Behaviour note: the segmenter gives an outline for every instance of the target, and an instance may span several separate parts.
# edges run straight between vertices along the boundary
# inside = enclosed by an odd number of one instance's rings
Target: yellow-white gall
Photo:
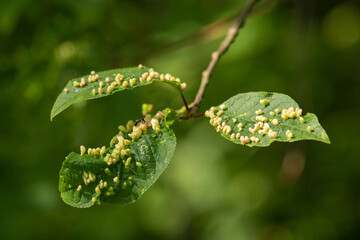
[[[140,63],[138,66],[139,69],[142,69],[143,67],[142,63],[141,65]]]
[[[65,87],[63,91],[66,93],[68,93],[68,89],[66,88]]]
[[[73,84],[74,87],[79,87],[80,83],[76,81],[74,81]]]
[[[231,136],[231,140],[235,140],[235,133],[232,133]]]
[[[296,112],[292,112],[287,115],[291,118],[294,118],[296,116]]]
[[[143,165],[139,162],[136,162],[136,166],[141,167]]]
[[[247,136],[242,136],[241,135],[240,140],[243,144],[248,143],[250,142],[250,138]]]
[[[128,169],[130,166],[132,158],[130,157],[128,158],[127,159],[125,163],[125,169]]]
[[[267,131],[265,130],[259,130],[259,132],[258,130],[259,134],[263,135],[267,133]]]
[[[150,75],[148,74],[150,73],[146,72],[142,74],[142,78],[145,79]]]
[[[93,75],[96,73],[93,69],[90,73]]]
[[[304,118],[302,117],[299,118],[299,119],[301,123],[305,123],[306,122]]]
[[[221,110],[217,112],[217,116],[220,116],[224,113],[223,110]]]
[[[130,132],[134,126],[134,122],[131,120],[129,120],[126,125],[126,128],[127,132]]]
[[[269,136],[272,138],[276,138],[277,136],[277,132],[271,131],[270,133],[269,131]]]
[[[123,182],[122,188],[125,189],[127,187],[127,183],[125,182]]]
[[[96,175],[90,172],[89,173],[89,180],[92,182],[96,180]]]
[[[242,128],[243,126],[242,122],[241,124],[240,122],[237,126],[238,128]]]
[[[276,126],[279,125],[279,121],[277,119],[273,119],[272,122],[272,124]]]
[[[180,85],[181,89],[185,89],[187,86],[187,84],[185,83],[181,83]]]
[[[80,87],[82,87],[86,85],[86,81],[85,78],[81,78]]]
[[[77,189],[75,190],[80,191],[81,191],[82,187],[82,185],[78,185]]]
[[[170,80],[171,79],[171,75],[168,73],[166,73],[164,77],[166,81],[167,80]]]
[[[296,114],[297,116],[301,116],[302,114],[302,109],[297,109]]]
[[[86,151],[86,149],[82,144],[80,147],[80,151],[81,155],[84,155]]]
[[[101,191],[99,186],[96,186],[95,191],[95,192],[97,196],[101,195]]]
[[[99,95],[101,95],[103,91],[101,87],[97,89],[99,90],[98,91]]]
[[[164,118],[164,116],[161,112],[157,112],[156,115],[157,118],[162,119]]]
[[[135,84],[136,80],[136,78],[133,78],[129,80],[130,87],[131,86],[133,86]]]
[[[286,131],[286,135],[288,138],[292,138],[293,137],[293,133],[289,130]]]
[[[260,115],[264,113],[263,112],[260,108],[259,110],[256,110],[255,113],[256,115]]]
[[[224,127],[226,126],[226,122],[228,121],[224,120],[226,121],[222,122],[221,126]]]
[[[311,126],[308,126],[307,129],[310,133],[311,132],[313,131]]]
[[[270,104],[269,103],[269,101],[265,99],[261,99],[263,100],[260,100],[260,103],[264,105]]]
[[[276,114],[277,113],[280,113],[280,109],[275,109]]]
[[[141,137],[142,134],[142,130],[139,128],[135,126],[134,125],[132,133],[131,133],[127,135],[133,139],[131,140],[135,140]]]
[[[237,119],[235,118],[232,119],[234,124],[235,123],[237,122]]]
[[[109,95],[113,90],[114,88],[110,85],[109,87],[108,85],[107,92]],[[93,91],[94,93],[94,90]]]
[[[236,135],[236,139],[239,139],[240,137],[240,133],[237,133]]]
[[[273,118],[275,115],[275,113],[271,111],[270,114]]]
[[[153,118],[152,120],[151,118],[151,125],[154,131],[159,132],[161,130],[160,127],[159,121],[157,119]]]
[[[94,203],[96,202],[96,198],[94,197],[93,196],[91,200],[93,204]]]
[[[227,109],[227,106],[225,104],[221,104],[220,107],[220,109],[225,110]]]
[[[227,125],[223,128],[223,132],[227,134],[229,134],[231,131],[231,127],[228,125]]]
[[[99,87],[102,88],[104,84],[101,80],[99,83]]]
[[[148,128],[147,124],[143,122],[141,122],[138,124],[138,128],[144,132],[146,132]],[[131,143],[131,141],[127,140],[125,140],[125,145],[127,141],[128,142],[129,142],[130,145]]]
[[[109,83],[110,81],[109,77],[106,77],[105,80],[106,83]]]
[[[214,114],[215,113],[217,112],[217,108],[216,108],[212,106],[210,109],[210,112],[211,110]]]
[[[119,182],[119,177],[114,177],[113,180],[113,182],[117,185]]]
[[[150,122],[152,117],[151,118],[151,114],[146,114],[144,118],[144,119],[146,122]]]
[[[210,111],[205,111],[204,117],[205,115],[205,117],[209,117],[213,118],[213,116],[211,116],[211,113],[214,114]],[[214,119],[209,120],[211,121]]]
[[[92,91],[92,95],[95,95],[96,94],[96,90],[94,88]]]
[[[122,85],[123,88],[127,87],[129,83],[127,82],[129,81],[124,81]]]
[[[125,126],[121,125],[117,127],[119,128],[118,129],[121,131],[126,133],[127,131]]]
[[[100,150],[100,154],[101,156],[104,155],[106,149],[104,145]]]
[[[250,131],[252,134],[256,134],[255,133],[256,130],[250,127],[249,129],[249,133]]]
[[[122,149],[121,151],[121,155],[124,156],[130,155],[131,154],[131,150],[129,149]]]

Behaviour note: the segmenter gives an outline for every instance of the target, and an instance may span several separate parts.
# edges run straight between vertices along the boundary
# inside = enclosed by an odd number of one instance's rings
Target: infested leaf
[[[220,105],[207,111],[205,116],[210,117],[210,122],[221,135],[228,140],[238,144],[244,144],[251,147],[253,146],[262,147],[269,146],[273,141],[288,142],[292,142],[302,140],[314,140],[326,143],[330,143],[328,136],[318,121],[316,115],[309,113],[303,115],[301,110],[296,102],[287,95],[277,93],[259,92],[251,92],[249,93],[243,93],[232,97]]]
[[[131,153],[125,156],[120,156],[116,162],[109,160],[108,155],[113,156],[114,151],[121,145],[120,142],[112,143],[106,150],[103,156],[99,155],[70,153],[66,158],[60,171],[59,189],[62,198],[64,202],[74,207],[85,208],[90,207],[95,203],[108,203],[120,205],[128,204],[133,202],[140,198],[145,191],[157,180],[169,163],[174,152],[176,144],[176,139],[172,130],[168,128],[164,120],[159,120],[160,129],[157,133],[150,125],[147,131],[142,132],[141,136],[134,140],[130,140],[129,136],[120,131],[115,138],[124,135],[124,139],[127,139],[123,149],[130,149]]]
[[[161,74],[154,72],[153,78],[148,76],[142,79],[143,74],[148,73],[150,74],[150,68],[146,67],[134,67],[130,68],[125,68],[109,70],[88,75],[70,80],[64,89],[59,95],[54,104],[51,111],[50,118],[51,120],[57,115],[73,104],[82,101],[105,97],[124,90],[131,90],[137,87],[145,86],[157,81],[161,81],[167,83],[181,91],[186,87],[186,83],[181,83],[180,80],[170,75],[171,74],[161,76]],[[84,85],[81,84],[82,80],[81,79],[85,80]],[[117,75],[121,77],[116,81]],[[102,87],[99,86],[100,82],[102,82]],[[111,83],[116,86],[111,87]],[[112,91],[108,91],[110,86]],[[98,92],[101,91],[101,94]]]

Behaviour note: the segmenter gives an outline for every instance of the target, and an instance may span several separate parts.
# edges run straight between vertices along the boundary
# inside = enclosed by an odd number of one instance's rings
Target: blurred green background
[[[50,109],[58,94],[69,80],[90,72],[145,64],[161,72],[170,72],[189,84],[185,95],[189,102],[193,99],[200,82],[201,71],[208,65],[211,52],[217,49],[231,23],[247,2],[243,0],[186,0],[176,1],[154,0],[125,1],[105,0],[13,0],[0,2],[0,85],[1,128],[0,133],[1,215],[0,226],[2,239],[238,239],[265,240],[360,239],[360,161],[359,128],[356,124],[360,118],[360,1],[310,0],[264,0],[258,4],[237,39],[215,69],[201,111],[218,104],[237,93],[260,90],[281,92],[292,96],[306,112],[315,112],[332,141],[331,145],[315,142],[275,143],[269,148],[254,149],[232,144],[218,135],[205,119],[195,119],[178,123],[173,127],[178,139],[177,149],[170,165],[152,188],[136,203],[122,207],[103,205],[87,209],[72,208],[63,203],[58,192],[58,173],[65,156],[72,151],[78,151],[81,144],[90,147],[106,145],[117,130],[118,125],[140,117],[141,103],[153,103],[157,109],[181,107],[181,99],[173,89],[160,84],[73,106],[50,122]]]

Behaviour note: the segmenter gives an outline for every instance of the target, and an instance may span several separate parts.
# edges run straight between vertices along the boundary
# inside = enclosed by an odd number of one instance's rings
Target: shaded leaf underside
[[[96,81],[92,82],[88,82],[88,78],[91,74],[70,80],[64,89],[68,92],[62,91],[57,98],[51,110],[50,119],[54,118],[54,117],[73,104],[81,101],[88,100],[105,97],[113,94],[120,91],[127,90],[131,90],[137,87],[149,85],[155,81],[160,81],[165,82],[176,88],[182,91],[182,89],[179,82],[172,80],[165,80],[167,79],[160,80],[160,78],[154,78],[150,81],[145,80],[140,82],[140,79],[144,73],[149,72],[150,69],[147,67],[138,68],[140,67],[132,67],[128,68],[115,69],[96,73],[100,76]],[[114,87],[114,89],[109,94],[106,89],[114,82],[117,74],[120,74],[124,76],[124,80],[121,80],[121,84]],[[82,78],[86,79],[86,84],[81,87],[79,86],[75,87],[74,82],[80,83]],[[103,83],[102,92],[103,93],[99,94],[99,84],[101,81]],[[135,79],[134,85],[130,84],[130,79]],[[121,85],[127,80],[128,85],[124,87]],[[108,76],[110,82],[106,84],[105,80]],[[95,90],[96,94],[93,94],[93,90]],[[95,74],[91,75],[94,76]]]
[[[101,155],[91,155],[87,154],[81,155],[76,153],[72,153],[67,156],[60,171],[59,189],[64,202],[72,206],[77,207],[84,208],[92,206],[95,202],[99,203],[124,204],[128,204],[137,200],[157,179],[168,165],[175,149],[176,143],[176,139],[172,130],[167,127],[164,120],[160,121],[161,131],[157,132],[150,127],[147,131],[142,134],[140,138],[133,141],[129,147],[131,151],[131,161],[128,168],[125,167],[125,159],[117,162],[109,166]],[[96,180],[86,184],[84,184],[84,172],[93,174]],[[101,180],[108,185],[102,189],[100,195],[96,193],[95,189],[99,184]],[[113,150],[113,147],[107,149],[105,155]],[[115,177],[118,177],[119,181],[114,181]],[[78,189],[81,184],[81,190]]]

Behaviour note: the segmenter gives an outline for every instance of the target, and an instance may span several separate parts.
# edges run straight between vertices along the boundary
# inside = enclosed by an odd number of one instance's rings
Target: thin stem
[[[189,115],[190,111],[190,110],[186,100],[182,92],[180,90],[180,94],[185,107]]]
[[[194,101],[189,105],[192,113],[198,112],[201,102],[202,101],[207,87],[209,83],[209,79],[217,63],[222,55],[227,51],[230,46],[234,41],[238,34],[239,29],[243,27],[245,23],[246,18],[252,9],[259,0],[250,0],[248,4],[242,13],[237,20],[237,22],[229,28],[226,37],[218,49],[218,50],[212,53],[211,58],[212,58],[208,66],[202,73],[202,78],[200,86]]]

